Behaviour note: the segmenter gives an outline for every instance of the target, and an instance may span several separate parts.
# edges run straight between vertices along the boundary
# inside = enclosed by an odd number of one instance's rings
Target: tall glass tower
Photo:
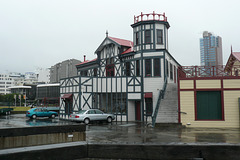
[[[222,54],[222,41],[221,37],[212,35],[210,32],[206,31],[204,31],[203,34],[203,38],[200,38],[200,52],[201,66],[214,66],[223,65]]]

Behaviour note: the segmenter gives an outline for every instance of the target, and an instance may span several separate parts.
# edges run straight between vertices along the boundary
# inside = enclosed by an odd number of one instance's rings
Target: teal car
[[[32,119],[36,119],[38,117],[45,117],[54,118],[59,115],[57,114],[59,113],[52,111],[50,111],[46,108],[35,108],[28,110],[26,113],[26,117],[28,117]]]

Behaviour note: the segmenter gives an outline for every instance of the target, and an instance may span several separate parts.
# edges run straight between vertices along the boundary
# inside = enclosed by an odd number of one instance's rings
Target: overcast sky
[[[230,54],[232,44],[234,52],[240,52],[240,1],[238,0],[139,0],[44,0],[0,0],[0,73],[8,71],[26,73],[24,72],[35,71],[36,67],[48,68],[62,61],[74,58],[82,61],[85,53],[88,60],[96,58],[94,53],[105,37],[106,30],[108,30],[110,36],[129,40],[133,40],[133,35],[131,25],[133,22],[134,15],[139,15],[141,12],[148,13],[152,12],[161,13],[165,12],[171,27],[169,29],[169,51],[181,65],[200,65],[200,59],[199,39],[202,35],[202,32],[206,30],[222,37],[223,49],[223,59],[225,64]]]

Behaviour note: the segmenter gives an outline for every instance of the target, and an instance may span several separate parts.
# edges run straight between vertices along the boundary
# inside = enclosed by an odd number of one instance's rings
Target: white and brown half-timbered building
[[[133,42],[128,40],[111,37],[106,34],[106,37],[95,52],[97,58],[90,61],[86,60],[76,66],[78,71],[78,76],[64,79],[61,79],[60,85],[61,101],[60,118],[67,119],[72,112],[78,112],[79,110],[91,108],[98,108],[106,112],[113,113],[117,116],[116,121],[146,121],[155,123],[178,123],[177,103],[177,69],[179,65],[169,52],[168,47],[168,30],[170,26],[165,15],[153,13],[149,14],[143,14],[134,17],[134,22],[131,26],[133,29]]]

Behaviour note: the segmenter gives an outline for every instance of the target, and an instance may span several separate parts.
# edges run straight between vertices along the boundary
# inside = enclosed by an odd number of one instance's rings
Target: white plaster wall
[[[144,57],[159,56],[163,56],[163,52],[146,52],[144,53],[143,54]]]
[[[112,81],[112,92],[116,92],[116,84],[117,86],[116,82],[116,78],[113,78]]]
[[[173,74],[174,74],[174,65],[176,68],[176,84],[177,82],[177,71],[178,65],[175,61],[175,60],[171,58],[173,57],[170,57],[166,52],[165,57],[168,61],[169,62],[173,65]],[[168,83],[174,83],[174,75],[173,75],[173,79],[171,81],[170,76],[170,64],[169,66],[169,72]]]
[[[164,77],[159,78],[153,77],[155,78],[144,78],[144,92],[152,92],[153,96],[152,98],[153,106],[153,111],[155,110],[156,104],[158,98],[159,90],[161,90],[163,86],[164,83],[163,78]]]
[[[84,107],[83,106],[85,102],[86,101],[82,98],[85,97],[86,100],[90,95],[90,93],[83,93],[83,95],[81,97],[81,105],[79,105],[83,108],[81,109],[89,109],[88,105],[86,103]],[[91,96],[88,101],[88,103],[91,107],[92,105],[92,96]]]
[[[141,99],[141,93],[128,93],[128,97],[129,101],[131,98],[132,100]]]
[[[102,78],[102,84],[101,89],[102,87],[102,92],[106,92],[106,78]],[[100,84],[101,84],[101,83],[100,82]],[[101,91],[101,90],[100,89],[100,91]]]
[[[129,101],[127,102],[128,104],[128,121],[135,121],[135,101]]]
[[[111,88],[115,86],[110,86],[112,85],[111,82],[111,78],[106,78],[107,80],[107,92],[111,92]]]
[[[118,115],[114,118],[117,118],[113,121],[121,121],[122,120],[123,121],[127,121],[127,119],[125,115],[124,114],[121,118],[121,115]]]

